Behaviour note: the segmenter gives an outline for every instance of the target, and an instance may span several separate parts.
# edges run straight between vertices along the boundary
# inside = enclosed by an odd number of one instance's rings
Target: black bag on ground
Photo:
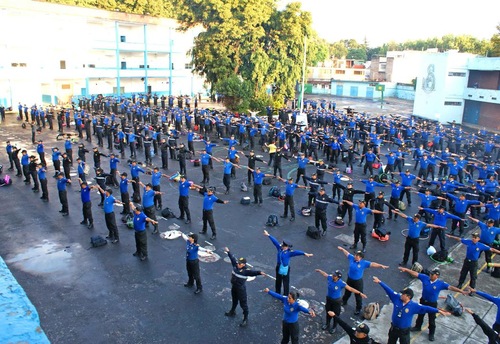
[[[273,182],[272,181],[271,177],[265,177],[263,180],[262,184],[265,185],[269,185]]]
[[[447,250],[443,250],[435,253],[431,256],[432,259],[438,262],[443,262],[447,261],[448,257],[448,252]]]
[[[306,235],[312,238],[317,240],[321,238],[321,234],[320,230],[313,226],[308,226],[307,230]]]
[[[461,316],[463,312],[463,307],[452,294],[448,294],[445,301],[446,308],[454,315],[457,316]]]
[[[266,226],[274,227],[278,225],[279,224],[278,217],[276,214],[271,214],[270,216],[269,214],[266,224]]]
[[[251,202],[251,198],[247,196],[243,197],[242,197],[240,201],[240,204],[245,205],[249,205]]]
[[[172,210],[170,208],[166,207],[161,212],[162,217],[169,219],[170,218],[174,218],[176,217]]]
[[[101,236],[99,235],[94,235],[96,236],[92,236],[90,241],[91,241],[92,248],[93,247],[99,247],[103,246],[107,244],[107,240]]]
[[[491,272],[491,276],[495,278],[500,278],[500,268],[498,267],[494,267]]]

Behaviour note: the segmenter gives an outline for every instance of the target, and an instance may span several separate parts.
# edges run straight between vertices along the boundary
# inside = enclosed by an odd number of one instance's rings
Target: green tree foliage
[[[175,18],[174,1],[154,0],[45,0],[46,2],[92,8],[96,8],[105,10],[114,11],[144,15],[148,15],[160,17]]]
[[[500,26],[499,24],[496,28],[498,32],[492,37],[490,43],[491,43],[491,47],[488,56],[495,57],[500,57]]]
[[[243,80],[242,78],[238,76],[233,74],[227,78],[221,80],[216,83],[214,88],[217,92],[224,95],[223,104],[229,109],[235,111],[248,111],[250,104],[250,100],[252,96],[252,85],[250,81]]]

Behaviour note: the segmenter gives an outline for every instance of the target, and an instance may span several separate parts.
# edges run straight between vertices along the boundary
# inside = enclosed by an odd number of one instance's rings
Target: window
[[[126,62],[127,61],[122,61],[121,64],[121,69],[127,69]]]
[[[60,63],[60,69],[66,69],[66,62],[65,60],[61,60]]]
[[[27,64],[25,63],[19,63],[19,67],[27,67]]]
[[[71,85],[69,84],[62,84],[61,87],[62,89],[67,90],[71,89]]]
[[[185,69],[192,69],[192,64],[190,63],[186,63],[185,65]]]
[[[461,106],[462,104],[462,102],[461,102],[445,101],[444,104],[446,106]]]
[[[125,43],[126,41],[126,36],[120,36],[120,42]]]
[[[95,68],[95,64],[88,64],[88,68]]]
[[[466,73],[460,72],[450,72],[449,71],[448,76],[465,77],[466,75]]]
[[[14,67],[18,67],[18,63],[11,63],[11,66]]]
[[[354,71],[354,75],[363,75],[363,71]]]
[[[345,70],[335,70],[335,74],[340,74],[344,75],[345,74]]]

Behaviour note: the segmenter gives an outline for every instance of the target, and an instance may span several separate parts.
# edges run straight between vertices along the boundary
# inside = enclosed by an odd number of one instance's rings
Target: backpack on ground
[[[500,278],[500,268],[498,267],[494,267],[491,272],[491,276],[495,278]]]
[[[461,316],[463,312],[463,307],[459,301],[451,294],[448,294],[445,301],[446,308],[454,315],[457,316]]]
[[[313,239],[319,240],[321,237],[321,231],[314,226],[308,226],[307,230],[306,235]]]
[[[420,263],[416,262],[412,265],[411,270],[416,272],[418,273],[421,273],[424,269],[422,265]]]
[[[268,195],[274,197],[278,198],[281,194],[280,188],[278,186],[274,186],[270,188]]]
[[[172,210],[170,208],[166,207],[161,212],[162,217],[169,219],[170,218],[174,218],[176,217]]]
[[[125,224],[126,224],[128,228],[133,229],[134,227],[134,216],[130,213],[126,215],[125,216]]]
[[[92,248],[93,247],[99,247],[103,246],[107,244],[107,240],[101,236],[99,235],[94,235],[96,236],[92,236],[90,241],[91,241]]]
[[[448,258],[448,251],[446,250],[441,250],[443,251],[439,251],[431,255],[431,259],[432,259],[438,262],[446,262]]]
[[[12,180],[10,176],[6,174],[4,178],[0,178],[0,186],[7,186],[12,184]]]
[[[341,218],[343,217],[337,216],[335,220],[334,221],[335,225],[338,226],[344,226],[345,224],[344,220]]]
[[[373,320],[377,318],[380,312],[380,308],[379,303],[375,302],[371,302],[366,306],[364,307],[363,312],[363,318],[367,320]]]
[[[263,180],[262,184],[265,185],[269,185],[273,182],[272,181],[271,177],[265,177]]]
[[[278,216],[275,214],[271,214],[270,216],[269,214],[266,224],[266,226],[274,227],[278,225]]]
[[[248,187],[245,182],[241,182],[240,186],[240,190],[243,192],[248,192]]]
[[[243,197],[242,197],[240,201],[240,204],[245,205],[249,205],[251,202],[251,198],[247,196]]]
[[[201,165],[200,160],[201,159],[194,159],[193,162],[194,167],[199,167]]]

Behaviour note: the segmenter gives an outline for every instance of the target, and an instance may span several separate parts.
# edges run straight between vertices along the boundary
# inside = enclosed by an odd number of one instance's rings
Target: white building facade
[[[4,32],[0,37],[0,104],[16,107],[19,102],[26,104],[41,103],[66,104],[76,97],[101,94],[129,96],[133,93],[149,93],[161,95],[194,95],[206,92],[203,78],[192,74],[191,58],[188,53],[200,29],[192,29],[185,32],[177,31],[179,25],[175,20],[39,2],[24,0],[3,0],[0,4],[0,21],[4,28],[10,28],[12,33]]]

